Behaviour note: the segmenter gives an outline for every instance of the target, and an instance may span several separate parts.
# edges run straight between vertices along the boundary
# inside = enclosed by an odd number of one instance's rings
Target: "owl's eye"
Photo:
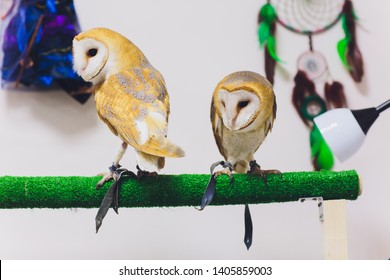
[[[249,101],[247,100],[243,101],[240,101],[238,104],[238,108],[242,109],[242,108],[246,107],[249,103]]]
[[[224,109],[225,107],[225,102],[223,100],[221,103],[223,107]]]
[[[98,50],[95,48],[91,48],[93,49],[89,49],[87,53],[88,58],[89,57],[93,57],[97,54]]]

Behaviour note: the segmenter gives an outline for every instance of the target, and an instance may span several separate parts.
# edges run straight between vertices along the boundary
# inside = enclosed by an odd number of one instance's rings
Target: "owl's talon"
[[[211,166],[210,170],[215,179],[219,176],[223,174],[228,175],[230,179],[230,186],[233,187],[234,183],[233,171],[233,167],[231,163],[227,161],[220,161],[215,163]],[[218,171],[213,173],[214,170],[217,165],[222,165],[220,166],[224,167],[224,170]]]
[[[230,162],[226,161],[221,164],[224,168],[228,170],[225,174],[229,175],[230,181],[230,187],[232,188],[234,184],[233,170],[233,166]]]
[[[96,189],[98,189],[102,186],[103,186],[104,183],[111,180],[112,179],[113,179],[114,174],[111,170],[110,172],[104,173],[103,172],[103,177],[98,183],[96,186]]]
[[[270,174],[278,174],[282,179],[282,172],[281,172],[278,170],[274,169],[268,170],[264,170],[257,164],[255,160],[254,160],[250,162],[250,170],[246,173],[250,174],[259,175],[263,180],[265,185],[267,185],[267,176]]]
[[[114,179],[114,174],[118,168],[122,167],[120,166],[122,165],[113,163],[109,168],[109,172],[101,173],[97,175],[102,176],[104,177],[98,182],[97,186],[96,184],[96,189],[98,189],[106,182],[112,180],[110,179]]]
[[[223,175],[228,175],[230,179],[230,185],[232,186],[234,182],[234,179],[233,174],[230,168],[228,167],[226,167],[226,168],[220,171],[215,172],[214,174],[215,180],[218,176]]]
[[[215,172],[214,175],[215,173],[215,178],[216,178],[221,175],[229,175],[227,176],[232,177],[232,172],[227,168],[224,169],[220,171]]]

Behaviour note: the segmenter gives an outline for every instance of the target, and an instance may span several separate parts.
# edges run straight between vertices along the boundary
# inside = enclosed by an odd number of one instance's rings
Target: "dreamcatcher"
[[[72,55],[72,40],[80,31],[80,29],[72,0],[0,0],[2,27],[2,60],[1,73],[2,85],[14,87],[21,85],[28,87],[32,86],[45,89],[59,86],[80,103],[84,103],[91,95],[92,85],[83,81],[73,70]]]
[[[337,50],[343,65],[347,69],[354,81],[361,82],[363,74],[363,62],[361,53],[356,43],[355,24],[356,17],[353,10],[352,2],[348,0],[269,0],[262,7],[259,14],[259,23],[258,34],[260,43],[264,48],[266,76],[270,82],[274,84],[275,65],[282,60],[277,56],[275,35],[277,23],[291,31],[308,37],[309,49],[300,55],[297,61],[298,70],[294,80],[295,84],[292,96],[292,101],[302,121],[311,129],[310,140],[313,166],[315,170],[325,169],[330,170],[333,165],[333,155],[313,122],[314,118],[331,108],[338,108],[347,106],[343,85],[339,82],[335,81],[330,74],[325,57],[313,48],[313,37],[328,30],[341,20],[345,36],[337,44]],[[319,84],[324,84],[324,98],[319,95],[315,87]]]

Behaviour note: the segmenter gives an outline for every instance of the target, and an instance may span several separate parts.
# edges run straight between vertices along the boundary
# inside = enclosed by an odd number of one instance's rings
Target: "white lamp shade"
[[[365,138],[365,134],[354,116],[350,110],[345,108],[341,108],[328,111],[325,113],[315,118],[314,121],[326,142],[336,157],[341,162],[343,162],[349,158],[360,148],[363,143]]]

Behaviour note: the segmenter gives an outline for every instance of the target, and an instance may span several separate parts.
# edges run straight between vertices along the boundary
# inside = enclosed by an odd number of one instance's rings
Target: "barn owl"
[[[276,114],[277,107],[274,93],[271,84],[262,76],[257,73],[246,71],[232,73],[219,82],[214,91],[211,104],[210,116],[215,140],[219,150],[225,161],[218,162],[212,165],[211,172],[219,163],[226,169],[214,173],[211,178],[202,201],[201,210],[212,200],[214,193],[215,178],[221,174],[228,174],[232,180],[232,171],[239,173],[248,173],[260,175],[266,184],[267,174],[280,174],[279,170],[262,170],[254,159],[254,154],[262,143],[266,136],[272,129]],[[252,221],[248,205],[245,205],[245,231],[244,242],[248,250],[252,243],[252,236],[253,232]]]
[[[274,93],[271,84],[261,75],[250,71],[234,72],[219,82],[214,91],[212,99],[210,116],[214,135],[216,143],[221,154],[227,163],[223,164],[228,168],[218,174],[225,173],[230,175],[232,170],[238,173],[252,173],[259,174],[266,181],[266,175],[270,173],[281,173],[276,170],[261,170],[254,159],[254,154],[262,143],[266,136],[272,129],[276,114],[277,107]]]
[[[123,142],[118,154],[109,171],[98,184],[99,187],[106,181],[112,178],[128,146],[133,146],[137,153],[137,162],[141,167],[155,171],[164,167],[166,157],[184,157],[184,151],[167,138],[167,131],[169,111],[169,99],[168,94],[163,76],[152,66],[142,52],[131,42],[119,33],[103,28],[95,28],[79,34],[73,39],[74,70],[85,80],[94,84],[94,94],[98,116],[109,128],[111,132],[120,138]]]

